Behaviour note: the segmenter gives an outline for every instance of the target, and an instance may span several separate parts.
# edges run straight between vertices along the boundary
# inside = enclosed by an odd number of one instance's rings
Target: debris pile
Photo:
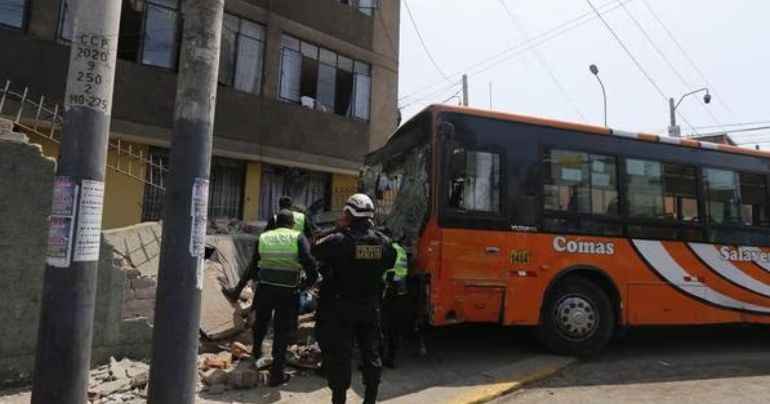
[[[89,402],[95,404],[123,403],[128,404],[138,404],[146,402],[147,392],[147,386],[149,378],[149,367],[146,363],[132,361],[126,357],[119,362],[112,356],[109,363],[91,371],[90,375],[88,397]]]
[[[220,394],[229,388],[242,389],[255,387],[259,384],[267,384],[269,377],[269,371],[265,370],[273,361],[267,360],[260,360],[255,363],[250,347],[239,342],[235,342],[230,345],[229,349],[218,353],[210,353],[199,355],[199,378],[205,386],[204,391],[210,394]]]

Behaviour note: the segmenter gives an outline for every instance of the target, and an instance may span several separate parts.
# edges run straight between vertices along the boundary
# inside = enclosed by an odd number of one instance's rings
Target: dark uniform
[[[396,254],[389,239],[376,231],[370,221],[358,219],[348,229],[336,232],[321,239],[313,247],[313,254],[327,271],[324,281],[324,290],[321,299],[324,327],[335,332],[323,333],[323,355],[324,367],[333,396],[333,403],[344,403],[347,390],[351,383],[351,364],[354,338],[360,348],[363,362],[363,381],[366,387],[365,403],[372,403],[376,400],[381,371],[380,346],[381,342],[380,305],[384,272],[395,265]]]
[[[299,232],[291,229],[293,218],[291,211],[283,210],[278,215],[278,223],[283,226],[273,230],[264,232],[259,238],[250,267],[243,275],[237,287],[226,292],[231,299],[237,298],[249,280],[254,280],[257,284],[253,306],[255,310],[255,321],[253,330],[254,340],[253,350],[255,355],[261,355],[261,348],[269,323],[273,319],[274,336],[272,353],[273,359],[270,386],[280,385],[288,379],[284,373],[285,357],[290,335],[296,331],[299,301],[299,288],[313,285],[317,281],[318,275],[315,261],[310,253],[309,241]],[[304,281],[301,275],[304,271]]]

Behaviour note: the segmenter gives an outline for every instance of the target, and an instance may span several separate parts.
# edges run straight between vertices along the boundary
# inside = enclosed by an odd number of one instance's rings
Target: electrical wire
[[[705,129],[726,128],[740,126],[757,125],[761,125],[770,124],[770,121],[767,120],[763,121],[757,121],[738,123],[732,123],[716,125],[696,126],[695,129]],[[729,131],[728,129],[725,130]]]
[[[441,68],[436,61],[429,50],[427,46],[415,20],[412,13],[407,0],[404,0],[404,4],[409,18],[414,29],[425,53],[435,68],[444,78],[448,82],[452,81]]]
[[[651,37],[639,21],[631,12],[625,4],[621,4],[621,7],[650,44],[658,55],[663,59],[669,68],[678,78],[681,83],[689,90],[693,88],[693,87],[684,77],[669,59],[662,51],[657,44]],[[712,111],[703,104],[699,104],[717,125],[721,123],[714,115]]]
[[[715,96],[715,97],[730,115],[734,116],[732,109],[727,104],[724,98],[716,95],[718,94],[716,89],[709,81],[697,65],[689,55],[685,49],[668,28],[654,9],[649,4],[646,0],[641,0],[647,9],[656,20],[679,50],[684,56],[690,65],[699,77],[707,86]]]
[[[567,100],[573,109],[583,122],[588,123],[587,119],[579,108],[574,100],[567,91],[555,74],[555,73],[542,54],[536,47],[533,51],[537,60],[541,66],[548,74],[551,80],[561,93],[563,97]],[[506,3],[504,0],[498,0],[510,18],[518,32],[521,34],[526,42],[530,39],[529,35],[526,29]]]
[[[587,12],[577,17],[573,18],[536,35],[528,41],[523,41],[508,47],[480,61],[468,66],[456,73],[450,76],[458,80],[464,72],[468,73],[475,69],[482,68],[474,73],[479,73],[490,69],[522,53],[519,52],[509,56],[510,52],[516,51],[523,47],[539,41],[535,46],[529,46],[526,50],[533,48],[558,37],[587,23],[597,18],[593,12]],[[440,80],[399,97],[400,102],[430,90],[439,85],[444,84],[444,80]],[[612,0],[598,7],[603,10],[602,13],[607,13],[620,7],[617,3],[623,2],[629,3],[635,0]],[[490,62],[486,67],[482,67]]]
[[[667,101],[668,98],[649,73],[644,68],[641,64],[605,19],[599,12],[599,11],[590,0],[585,0],[607,29],[608,29],[610,33],[622,48],[630,59],[631,59],[639,70],[645,77],[647,80],[655,89],[662,98]],[[697,133],[691,124],[684,115],[677,111],[677,113],[685,122],[693,132]]]

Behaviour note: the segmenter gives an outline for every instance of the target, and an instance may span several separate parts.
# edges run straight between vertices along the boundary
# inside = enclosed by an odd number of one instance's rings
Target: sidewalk
[[[384,369],[379,397],[381,402],[397,404],[448,403],[478,403],[485,402],[517,389],[527,383],[549,375],[572,363],[573,359],[547,354],[525,337],[514,335],[508,330],[491,327],[459,327],[455,329],[438,330],[433,336],[429,354],[419,358],[407,358],[400,363],[398,369]],[[201,393],[199,402],[216,404],[237,402],[250,403],[330,403],[331,395],[324,379],[312,372],[298,372],[287,385],[276,388],[259,387],[246,390],[230,390],[216,395]],[[348,403],[361,403],[363,395],[360,372],[354,371],[353,385],[348,394]]]

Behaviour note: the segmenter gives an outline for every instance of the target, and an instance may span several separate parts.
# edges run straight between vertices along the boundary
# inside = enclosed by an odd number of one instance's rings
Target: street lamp
[[[589,67],[590,72],[596,77],[601,87],[603,97],[604,117],[604,126],[607,127],[607,101],[605,88],[602,81],[598,75],[599,71],[597,66],[595,64],[591,64]]]
[[[681,137],[681,131],[680,127],[676,123],[676,110],[685,97],[704,91],[706,92],[703,98],[704,104],[709,104],[711,100],[711,96],[709,92],[708,88],[704,87],[687,93],[683,95],[675,105],[674,102],[674,98],[669,98],[670,118],[670,125],[668,129],[669,136],[674,137]]]

